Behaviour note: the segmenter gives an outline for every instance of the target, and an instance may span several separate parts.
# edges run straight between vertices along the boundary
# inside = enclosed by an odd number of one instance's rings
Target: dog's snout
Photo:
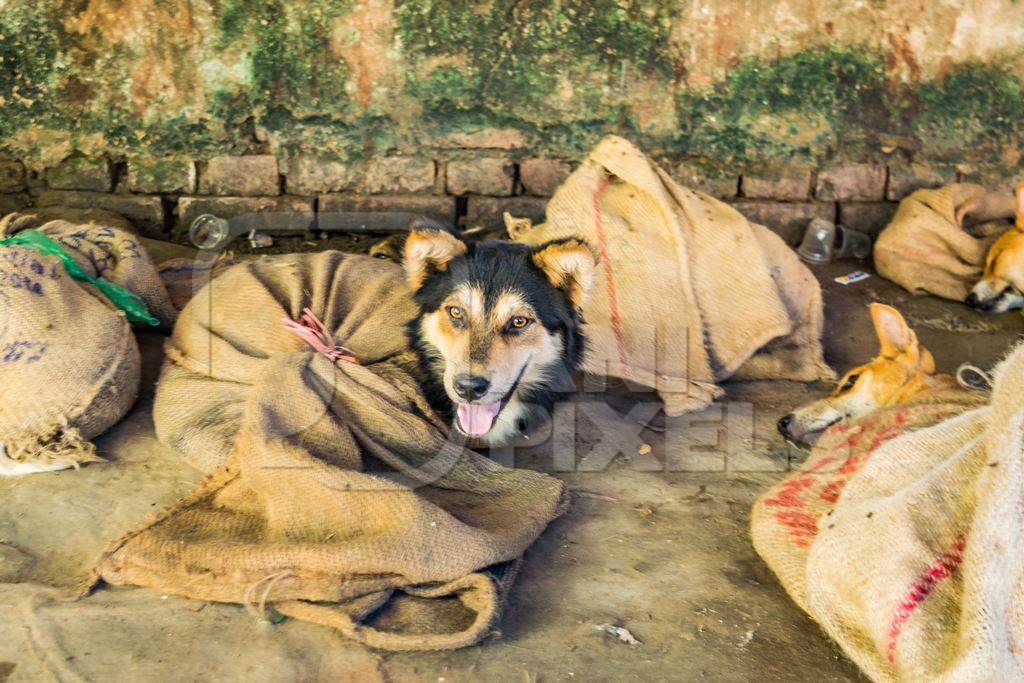
[[[480,376],[466,375],[460,375],[454,379],[454,385],[456,393],[462,398],[466,400],[475,400],[480,398],[486,393],[489,388],[490,382],[485,378]]]
[[[973,308],[978,308],[980,302],[978,297],[976,293],[972,291],[967,296],[965,300],[965,304]]]
[[[778,431],[785,436],[790,436],[789,429],[795,416],[791,413],[784,416],[778,420],[777,425]]]

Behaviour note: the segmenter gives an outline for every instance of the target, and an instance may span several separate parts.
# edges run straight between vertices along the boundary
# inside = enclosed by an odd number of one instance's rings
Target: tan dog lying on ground
[[[1016,214],[1015,225],[998,239],[990,249],[987,255],[982,279],[974,287],[965,300],[968,305],[982,311],[998,313],[1020,308],[1024,305],[1024,182],[1016,185]]]
[[[840,379],[833,394],[826,398],[802,407],[778,420],[778,429],[786,439],[807,446],[812,445],[827,428],[842,421],[864,416],[880,408],[900,404],[927,391],[951,389],[958,385],[951,375],[937,374],[933,355],[920,344],[914,332],[895,308],[874,302],[870,307],[873,324],[881,346],[879,355],[868,363],[853,369]]]

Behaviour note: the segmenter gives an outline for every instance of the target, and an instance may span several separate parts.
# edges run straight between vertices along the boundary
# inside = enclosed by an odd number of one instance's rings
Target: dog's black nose
[[[481,398],[487,391],[489,387],[489,382],[485,377],[466,375],[462,375],[455,378],[454,383],[454,387],[457,394],[462,398],[468,400],[475,400]]]
[[[973,308],[978,308],[979,304],[979,300],[977,295],[973,292],[970,292],[967,296],[965,300],[965,304]]]
[[[778,420],[777,425],[778,430],[781,434],[785,436],[789,436],[789,428],[793,421],[794,417],[792,413],[791,413],[784,416]]]

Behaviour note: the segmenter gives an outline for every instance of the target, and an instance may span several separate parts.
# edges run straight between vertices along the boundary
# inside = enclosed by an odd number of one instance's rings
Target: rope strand
[[[282,324],[297,335],[316,351],[333,362],[340,360],[361,364],[359,360],[352,351],[343,346],[337,344],[322,321],[308,307],[303,309],[302,314],[298,321],[287,318],[281,318]]]

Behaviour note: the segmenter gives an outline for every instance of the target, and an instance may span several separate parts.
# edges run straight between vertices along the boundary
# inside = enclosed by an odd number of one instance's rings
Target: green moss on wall
[[[856,144],[866,127],[887,120],[882,56],[859,50],[821,49],[803,52],[777,59],[749,58],[740,62],[721,83],[702,90],[682,90],[679,94],[681,130],[678,147],[686,155],[720,160],[726,164],[747,163],[768,158],[808,158],[827,155],[844,144]]]
[[[1024,90],[1020,81],[1009,70],[998,65],[981,63],[964,63],[956,66],[941,79],[920,84],[914,91],[917,106],[910,119],[910,129],[934,156],[952,158],[963,154],[963,150],[971,150],[977,154],[997,154],[1008,145],[1021,145],[1024,132]]]
[[[0,19],[0,150],[41,167],[75,152],[85,155],[183,154],[197,157],[266,149],[284,155],[313,150],[355,160],[388,150],[416,152],[455,131],[511,127],[521,132],[532,152],[579,156],[606,133],[624,134],[665,160],[687,159],[712,170],[768,161],[869,155],[879,150],[879,135],[909,139],[927,158],[1012,163],[1024,152],[1024,89],[1015,69],[994,62],[957,64],[939,79],[905,84],[887,71],[887,55],[851,45],[809,49],[779,57],[745,57],[708,88],[686,89],[687,46],[677,43],[677,29],[689,20],[688,5],[677,0],[396,0],[391,15],[385,5],[371,9],[353,0],[192,0],[190,17],[182,20],[176,1],[159,0],[8,0]],[[381,64],[347,63],[366,30],[378,31],[371,43],[380,54]],[[153,26],[123,26],[113,6],[125,8],[125,17],[154,16]]]
[[[253,106],[266,110],[278,108],[298,115],[347,115],[353,112],[353,99],[346,90],[349,74],[348,64],[333,52],[331,44],[336,22],[352,8],[351,0],[318,0],[314,2],[291,2],[287,0],[225,0],[217,22],[219,48],[225,49],[237,44],[250,44],[248,63],[251,71],[245,94]]]
[[[47,118],[52,112],[51,104],[60,99],[61,72],[68,60],[62,50],[64,38],[60,23],[57,2],[43,2],[10,5],[0,11],[0,95],[2,99],[2,114],[0,118],[0,136],[7,136],[22,127]]]
[[[636,0],[624,3],[613,0],[549,0],[525,3],[514,0],[496,0],[483,6],[466,1],[398,0],[395,10],[395,28],[404,52],[418,69],[407,81],[411,93],[424,105],[425,115],[448,126],[477,125],[481,117],[505,122],[515,120],[533,126],[556,126],[567,122],[590,121],[618,122],[618,101],[624,94],[621,82],[636,69],[671,81],[676,56],[669,36],[680,5],[656,0]]]

